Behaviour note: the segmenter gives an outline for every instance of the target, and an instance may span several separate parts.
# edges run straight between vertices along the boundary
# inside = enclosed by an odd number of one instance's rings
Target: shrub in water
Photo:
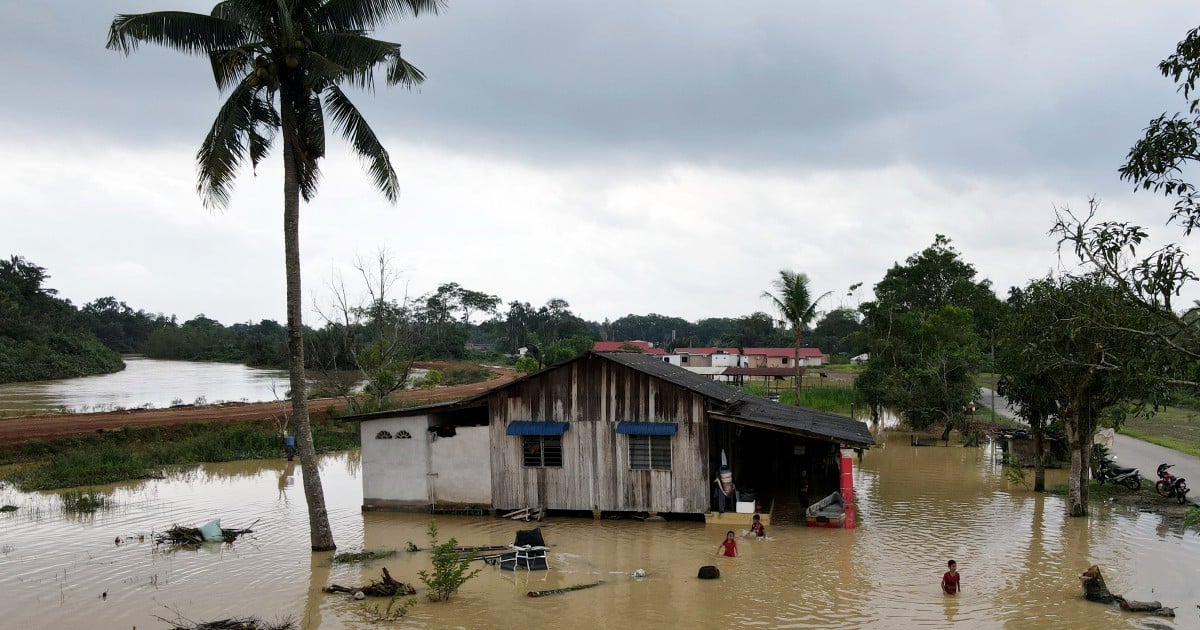
[[[475,558],[473,553],[464,557],[455,549],[457,545],[456,539],[452,538],[445,543],[439,544],[436,522],[431,520],[428,531],[432,552],[433,571],[420,570],[417,575],[429,590],[428,596],[431,601],[447,601],[453,593],[457,592],[463,583],[476,576],[481,570],[469,570],[471,561]]]

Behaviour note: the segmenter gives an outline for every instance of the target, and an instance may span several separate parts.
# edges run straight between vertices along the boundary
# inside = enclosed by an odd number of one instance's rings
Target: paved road
[[[1200,467],[1200,458],[1124,435],[1118,433],[1114,439],[1113,453],[1122,467],[1135,467],[1139,469],[1148,486],[1152,488],[1153,484],[1157,479],[1156,470],[1159,464],[1165,463],[1175,464],[1170,472],[1189,480],[1188,487],[1193,489],[1188,496],[1189,503],[1200,504]],[[1011,409],[1006,398],[995,395],[995,410],[997,414],[1009,417],[1015,417],[1015,410]],[[982,407],[990,408],[992,404],[992,392],[987,388],[981,388],[977,401]]]
[[[1196,504],[1200,496],[1195,490],[1200,482],[1200,458],[1124,435],[1116,434],[1112,451],[1121,467],[1137,467],[1149,486],[1157,481],[1156,470],[1159,464],[1164,463],[1174,464],[1171,472],[1188,480],[1188,485],[1192,490],[1188,496],[1189,503]]]
[[[1006,397],[994,393],[991,389],[984,387],[978,388],[979,393],[976,398],[976,402],[981,408],[992,409],[994,404],[995,414],[1013,419],[1016,419],[1016,411],[1010,407]]]

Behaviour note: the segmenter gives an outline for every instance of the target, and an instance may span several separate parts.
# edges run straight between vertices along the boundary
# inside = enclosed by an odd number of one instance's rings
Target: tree
[[[1120,328],[1137,329],[1152,325],[1146,313],[1124,297],[1121,291],[1098,274],[1079,277],[1066,276],[1039,280],[1014,293],[1014,314],[1003,336],[1006,373],[1013,382],[1008,388],[1031,418],[1044,417],[1052,411],[1063,419],[1071,452],[1068,511],[1071,516],[1086,516],[1088,509],[1088,487],[1092,438],[1102,414],[1129,400],[1143,400],[1153,390],[1154,380],[1148,376],[1160,359],[1135,336],[1127,334]],[[1116,328],[1096,323],[1103,319],[1120,325]]]
[[[800,404],[801,377],[800,352],[802,345],[802,331],[817,315],[816,309],[819,301],[832,294],[828,292],[814,299],[809,287],[809,279],[806,274],[785,270],[781,270],[777,279],[772,283],[777,293],[764,292],[761,296],[770,300],[782,318],[792,327],[794,342],[794,388],[796,404]]]
[[[875,287],[876,301],[862,303],[860,307],[864,315],[864,337],[872,358],[855,385],[874,409],[884,406],[894,408],[915,429],[923,429],[937,422],[944,423],[942,439],[948,439],[951,429],[965,427],[965,408],[975,397],[974,375],[982,360],[982,342],[1003,318],[1003,307],[987,280],[976,281],[974,267],[963,260],[944,235],[937,235],[932,245],[908,258],[904,265],[895,264]]]
[[[209,58],[218,90],[230,92],[197,154],[199,194],[208,207],[227,207],[234,180],[247,155],[252,167],[266,158],[278,133],[282,135],[284,230],[289,369],[292,404],[310,520],[312,550],[334,550],[311,433],[306,397],[299,246],[299,200],[312,201],[319,181],[319,162],[325,153],[325,113],[363,161],[373,182],[389,201],[395,202],[399,184],[388,153],[341,86],[372,88],[376,68],[383,66],[388,84],[410,87],[424,81],[423,73],[402,58],[399,44],[368,38],[367,33],[385,21],[437,11],[438,0],[226,0],[215,5],[210,15],[182,12],[160,12],[117,16],[111,25],[107,47],[127,55],[146,42]]]
[[[373,260],[356,259],[354,266],[361,278],[364,293],[360,300],[351,298],[344,282],[338,277],[330,284],[334,302],[330,307],[317,309],[327,323],[316,343],[310,343],[322,376],[320,383],[332,393],[344,398],[354,413],[365,413],[385,409],[389,395],[405,387],[415,358],[415,336],[405,295],[398,301],[393,295],[393,289],[399,278],[387,249],[380,249]],[[354,377],[346,378],[342,361],[343,355],[348,355],[356,372]],[[359,381],[364,383],[361,396],[355,395]]]
[[[1066,208],[1058,211],[1052,233],[1058,236],[1060,250],[1067,248],[1085,265],[1103,277],[1130,302],[1149,315],[1154,325],[1145,329],[1125,331],[1146,345],[1170,349],[1166,364],[1155,367],[1151,374],[1164,384],[1200,386],[1200,329],[1194,325],[1200,312],[1196,304],[1180,308],[1173,302],[1197,276],[1187,265],[1184,247],[1172,242],[1148,252],[1142,249],[1150,235],[1144,227],[1129,222],[1097,220],[1098,202],[1092,199],[1087,213],[1079,217]],[[1184,177],[1187,170],[1200,162],[1200,100],[1195,93],[1200,76],[1200,28],[1194,28],[1177,44],[1175,52],[1157,65],[1161,74],[1176,83],[1187,104],[1187,113],[1163,114],[1152,120],[1128,153],[1126,162],[1119,170],[1120,177],[1138,189],[1148,190],[1176,200],[1166,223],[1178,223],[1187,237],[1200,223],[1200,200],[1195,185]],[[1100,319],[1093,323],[1111,325]]]
[[[810,343],[818,347],[827,354],[846,353],[858,354],[853,352],[853,335],[862,329],[862,325],[858,312],[848,308],[838,308],[826,314],[814,327],[809,337]]]

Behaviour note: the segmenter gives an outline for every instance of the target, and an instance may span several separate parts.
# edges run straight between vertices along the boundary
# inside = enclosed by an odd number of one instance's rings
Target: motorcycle
[[[1099,461],[1096,478],[1102,484],[1107,481],[1123,485],[1131,490],[1138,490],[1141,488],[1142,480],[1140,473],[1136,468],[1121,468],[1116,466],[1114,461],[1106,457],[1102,457]]]
[[[1187,486],[1185,478],[1177,477],[1167,470],[1174,465],[1163,463],[1158,466],[1157,472],[1159,479],[1155,485],[1155,489],[1158,494],[1163,497],[1168,498],[1175,497],[1180,504],[1186,503],[1186,496],[1189,490]]]

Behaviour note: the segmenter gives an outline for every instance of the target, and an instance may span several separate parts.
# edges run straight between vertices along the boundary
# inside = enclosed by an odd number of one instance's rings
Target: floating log
[[[1079,576],[1084,590],[1085,599],[1095,602],[1108,604],[1117,603],[1124,611],[1147,613],[1158,616],[1171,617],[1175,616],[1173,608],[1163,607],[1160,602],[1154,601],[1150,602],[1130,601],[1119,595],[1113,595],[1107,588],[1102,573],[1097,565],[1092,565],[1084,573]]]
[[[417,591],[411,586],[393,579],[386,568],[382,568],[382,581],[374,581],[367,585],[359,587],[347,587],[336,584],[332,584],[322,589],[327,593],[344,593],[353,594],[361,592],[368,596],[385,597],[390,597],[398,595],[414,595]]]
[[[541,597],[553,595],[582,590],[594,587],[604,583],[604,581],[596,581],[598,582],[578,584],[562,588],[537,591],[531,591],[527,592],[527,597]]]

